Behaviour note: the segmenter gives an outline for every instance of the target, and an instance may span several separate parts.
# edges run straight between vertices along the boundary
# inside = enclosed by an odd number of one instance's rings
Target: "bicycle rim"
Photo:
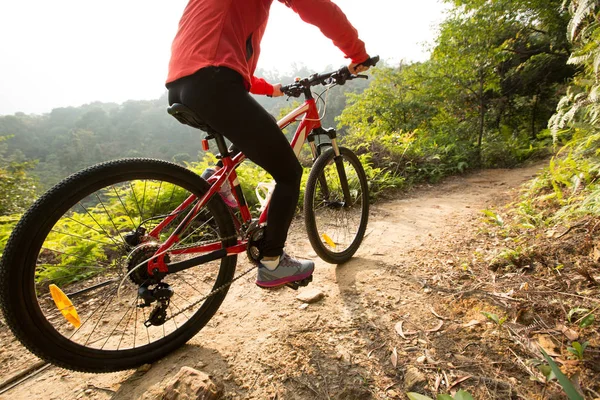
[[[332,263],[341,263],[347,261],[355,253],[363,239],[366,228],[368,216],[368,188],[365,173],[357,157],[349,150],[345,148],[340,148],[342,162],[348,186],[350,201],[346,202],[338,166],[335,161],[333,149],[329,150],[320,157],[315,164],[307,182],[307,187],[305,197],[305,218],[310,241],[317,254],[326,261]]]

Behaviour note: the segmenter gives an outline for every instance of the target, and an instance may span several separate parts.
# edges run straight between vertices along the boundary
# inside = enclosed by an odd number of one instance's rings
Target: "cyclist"
[[[182,103],[192,110],[209,127],[226,137],[247,157],[272,175],[276,183],[269,206],[266,233],[256,283],[262,287],[274,287],[311,277],[314,269],[314,261],[292,259],[283,249],[298,200],[302,169],[289,143],[270,114],[259,105],[248,93],[276,96],[282,96],[281,84],[274,85],[253,76],[260,52],[260,44],[266,25],[272,0],[190,0],[185,9],[173,42],[167,82],[169,104]],[[349,68],[353,74],[369,69],[359,64],[369,59],[364,43],[359,39],[357,32],[340,9],[329,0],[278,0],[293,10],[306,22],[317,26],[351,61]],[[309,47],[305,42],[290,45]]]

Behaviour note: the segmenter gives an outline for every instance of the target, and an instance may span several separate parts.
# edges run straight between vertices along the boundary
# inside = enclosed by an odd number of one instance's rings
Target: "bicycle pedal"
[[[294,290],[298,290],[299,287],[303,287],[308,286],[308,284],[312,282],[313,278],[312,275],[302,280],[288,283],[286,285],[292,289]]]

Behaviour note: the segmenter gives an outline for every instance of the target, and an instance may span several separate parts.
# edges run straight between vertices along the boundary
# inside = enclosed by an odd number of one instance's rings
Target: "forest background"
[[[539,186],[550,185],[563,205],[569,203],[563,197],[561,186],[580,185],[583,179],[593,184],[584,186],[592,192],[595,186],[598,103],[598,71],[600,60],[598,45],[598,6],[594,1],[497,0],[456,0],[447,2],[450,7],[427,61],[373,68],[370,81],[357,80],[345,86],[334,88],[323,94],[327,104],[323,125],[337,127],[342,143],[360,152],[371,182],[371,194],[373,198],[386,189],[404,187],[423,181],[434,182],[445,176],[478,168],[514,166],[529,158],[546,156],[566,146],[561,158],[553,166],[554,175]],[[40,194],[64,177],[89,165],[121,157],[156,157],[200,169],[214,161],[201,150],[200,133],[180,124],[166,113],[166,94],[159,99],[148,101],[128,101],[122,104],[96,102],[78,107],[57,108],[44,115],[13,114],[0,117],[0,215],[4,215],[4,239],[16,217]],[[275,116],[280,116],[295,104],[291,99],[256,98]],[[265,175],[248,164],[242,170],[251,204],[255,199],[250,188]],[[308,76],[312,71],[298,65],[289,77],[259,70],[269,81],[288,83],[296,76]]]

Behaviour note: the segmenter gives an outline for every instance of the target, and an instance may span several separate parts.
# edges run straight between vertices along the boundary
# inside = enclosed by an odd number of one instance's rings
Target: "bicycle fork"
[[[344,207],[349,207],[351,204],[351,199],[348,181],[339,147],[337,143],[336,132],[334,129],[330,129],[326,130],[320,127],[312,131],[308,138],[313,156],[313,163],[321,154],[320,143],[318,147],[315,143],[315,136],[320,135],[327,135],[331,142],[331,146],[334,152],[334,160],[340,181],[340,183],[344,197]],[[325,176],[322,174],[318,179],[324,198],[328,200],[330,193]]]

